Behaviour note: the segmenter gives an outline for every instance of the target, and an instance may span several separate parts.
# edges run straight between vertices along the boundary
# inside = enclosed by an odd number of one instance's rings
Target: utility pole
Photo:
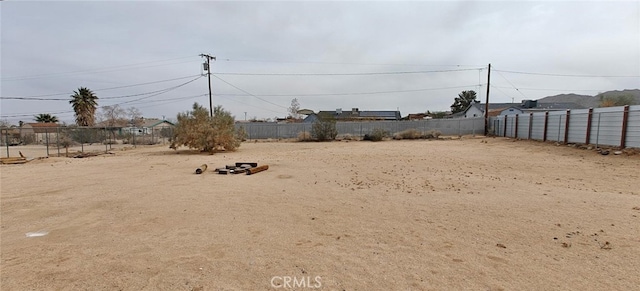
[[[207,54],[200,54],[200,56],[206,58],[205,68],[207,71],[208,78],[209,92],[210,113],[211,117],[213,117],[212,99],[211,82],[210,59],[211,60],[212,58],[215,62],[216,58],[215,56],[211,56]]]
[[[491,64],[489,62],[488,67],[487,87],[486,93],[486,97],[484,119],[484,135],[487,136],[488,134],[488,120],[489,102],[490,82]]]

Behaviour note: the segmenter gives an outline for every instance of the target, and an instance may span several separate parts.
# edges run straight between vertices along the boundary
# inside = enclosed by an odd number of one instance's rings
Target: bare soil
[[[208,155],[184,149],[176,151],[160,146],[114,151],[115,154],[79,159],[54,157],[21,165],[0,165],[1,183],[1,286],[1,290],[236,290],[309,289],[316,287],[326,290],[550,290],[634,290],[640,282],[640,155],[601,155],[596,152],[545,143],[492,138],[464,138],[460,140],[308,143],[274,142],[244,143],[237,152]],[[217,175],[212,169],[236,162],[256,162],[269,165],[269,170],[253,175]],[[194,174],[195,169],[205,162],[209,167],[203,175]],[[295,279],[298,285],[284,282],[286,278]]]

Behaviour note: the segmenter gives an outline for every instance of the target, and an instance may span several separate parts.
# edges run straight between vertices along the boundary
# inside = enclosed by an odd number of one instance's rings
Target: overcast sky
[[[358,108],[362,110],[400,110],[402,114],[449,110],[455,96],[462,90],[476,90],[483,103],[486,97],[487,65],[492,64],[490,96],[492,102],[514,102],[565,93],[594,95],[602,91],[640,88],[640,1],[542,2],[433,1],[411,2],[222,2],[206,1],[46,2],[4,1],[0,3],[1,17],[1,119],[15,123],[19,120],[33,123],[33,115],[46,112],[72,124],[74,119],[68,97],[80,87],[87,87],[97,93],[99,106],[119,104],[123,107],[137,107],[145,117],[174,119],[177,113],[189,110],[194,102],[209,106],[207,77],[201,77],[203,60],[198,54],[206,53],[218,58],[212,65],[213,103],[229,110],[239,119],[250,118],[284,117],[293,98],[297,98],[302,106],[315,111]]]

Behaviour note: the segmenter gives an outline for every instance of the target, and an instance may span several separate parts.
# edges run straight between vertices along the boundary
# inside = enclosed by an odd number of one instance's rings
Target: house
[[[344,111],[341,109],[337,109],[334,111],[321,111],[308,115],[302,122],[308,123],[312,123],[316,121],[321,118],[335,119],[337,121],[370,121],[375,120],[394,121],[402,119],[400,111],[360,111],[359,108],[352,108],[352,111]]]
[[[409,114],[405,117],[402,119],[407,120],[417,120],[432,119],[432,117],[425,113],[418,113],[416,114]]]
[[[29,141],[31,140],[36,143],[44,143],[48,141],[55,141],[57,138],[58,128],[60,125],[56,123],[24,123],[20,129],[20,136],[21,140],[25,141],[25,140]]]
[[[536,100],[523,100],[522,103],[489,103],[489,112],[488,116],[500,116],[505,115],[526,114],[534,112],[557,111],[561,111],[575,109],[586,109],[579,104],[567,102],[541,103]],[[485,104],[481,103],[473,103],[463,111],[447,116],[449,118],[461,118],[480,117],[484,116]]]
[[[154,119],[144,119],[144,117],[138,125],[130,124],[129,126],[123,127],[119,130],[121,134],[131,133],[137,135],[158,134],[164,130],[172,130],[175,124],[166,120]]]
[[[2,127],[0,131],[0,140],[2,145],[5,146],[7,145],[12,146],[19,145],[21,142],[21,133],[20,135],[21,130],[14,126],[10,126],[12,127]]]
[[[463,111],[446,116],[446,118],[469,118],[480,117],[484,116],[484,107],[479,103],[475,102],[471,104]]]

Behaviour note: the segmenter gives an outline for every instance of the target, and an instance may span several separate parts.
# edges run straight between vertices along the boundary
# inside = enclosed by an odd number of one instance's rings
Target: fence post
[[[507,115],[504,115],[504,124],[503,133],[503,137],[504,137],[508,136],[506,135],[507,129]]]
[[[516,114],[516,121],[514,127],[514,129],[513,138],[518,139],[518,114]]]
[[[472,121],[472,134],[474,138],[475,136],[475,118],[473,118]]]
[[[593,112],[593,108],[589,108],[588,115],[587,125],[586,134],[585,143],[587,146],[590,142],[590,139],[592,123]]]
[[[533,113],[529,113],[529,120],[528,131],[528,135],[527,139],[529,140],[531,139],[532,131],[532,125],[533,117]]]
[[[561,141],[560,140],[560,131],[562,120],[562,115],[560,115],[559,118],[558,127],[558,131],[557,142]]]
[[[58,157],[60,157],[60,128],[58,125],[56,128],[56,142]]]
[[[459,118],[458,121],[458,136],[461,137],[461,118]]]
[[[544,121],[543,138],[543,142],[547,141],[548,122],[548,120],[549,113],[547,110],[545,113]]]
[[[5,129],[5,141],[7,157],[9,157],[9,129],[7,129],[9,128]]]
[[[621,132],[621,139],[620,148],[623,149],[625,148],[626,139],[628,123],[629,113],[629,105],[625,105],[623,111],[622,129]]]
[[[596,148],[598,148],[599,144],[599,136],[600,124],[601,116],[601,112],[599,113],[598,114],[597,130],[596,137]]]
[[[565,128],[564,137],[564,144],[567,144],[568,142],[569,127],[570,119],[570,109],[567,109],[566,112]]]
[[[45,128],[45,137],[46,147],[47,157],[49,157],[49,139],[48,130],[49,129]]]

